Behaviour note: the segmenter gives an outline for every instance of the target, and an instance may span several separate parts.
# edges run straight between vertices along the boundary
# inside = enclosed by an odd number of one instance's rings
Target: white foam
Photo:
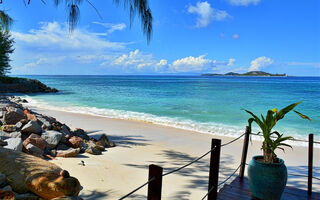
[[[171,127],[203,133],[222,136],[237,137],[244,133],[244,127],[226,125],[212,122],[208,123],[195,122],[195,121],[178,118],[167,117],[152,115],[152,114],[136,112],[120,110],[91,107],[77,106],[57,106],[51,105],[47,102],[40,100],[36,100],[28,96],[23,96],[28,101],[30,106],[36,107],[44,109],[63,111],[67,112],[76,113],[87,114],[95,116],[107,117],[108,118],[128,120],[138,121]],[[307,146],[307,142],[288,142],[289,144],[297,146]],[[261,141],[264,139],[259,136],[252,136],[252,139],[255,140]],[[299,139],[306,139],[297,134],[293,134],[294,138]],[[315,145],[316,147],[320,147],[320,145]]]

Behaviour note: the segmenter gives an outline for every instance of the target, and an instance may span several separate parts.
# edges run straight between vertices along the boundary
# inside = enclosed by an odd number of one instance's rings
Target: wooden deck
[[[220,190],[218,194],[218,200],[230,200],[234,199],[239,200],[249,200],[253,199],[251,196],[248,179],[244,177],[243,181],[240,181],[239,177],[238,177],[229,184],[225,184]],[[319,200],[320,198],[320,193],[313,193],[312,196],[308,196],[306,190],[304,190],[287,186],[282,197],[282,200]]]

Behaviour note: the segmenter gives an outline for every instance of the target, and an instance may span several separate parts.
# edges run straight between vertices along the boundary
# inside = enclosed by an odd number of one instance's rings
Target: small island
[[[224,74],[203,74],[200,76],[277,76],[284,77],[288,76],[284,73],[285,74],[273,74],[261,71],[249,71],[251,72],[243,73],[244,74],[239,73],[231,72]]]

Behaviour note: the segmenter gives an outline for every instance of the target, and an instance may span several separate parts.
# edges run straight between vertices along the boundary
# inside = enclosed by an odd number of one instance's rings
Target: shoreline
[[[49,110],[63,112],[78,114],[86,115],[96,117],[100,117],[108,119],[122,120],[148,124],[165,127],[179,129],[187,131],[195,132],[199,134],[205,134],[211,136],[225,137],[236,138],[245,132],[245,125],[241,131],[238,126],[232,126],[221,124],[215,124],[220,126],[216,128],[215,126],[216,130],[208,130],[211,128],[199,126],[202,128],[197,127],[193,124],[197,122],[191,121],[187,121],[176,122],[172,122],[169,124],[164,121],[158,120],[158,119],[153,121],[146,119],[145,120],[141,119],[137,119],[137,117],[129,117],[125,116],[123,117],[113,114],[109,115],[100,114],[92,112],[84,111],[91,108],[89,107],[80,107],[84,110],[72,110],[77,106],[70,106],[72,107],[64,106],[62,107],[49,105],[49,102],[40,102],[40,103],[36,100],[29,96],[19,96],[28,100],[28,106],[38,109]],[[296,139],[300,140],[304,140],[306,142],[294,141],[288,141],[289,145],[298,146],[308,147],[308,135],[303,136],[294,134],[295,135],[291,135]],[[263,141],[263,136],[258,136],[252,135],[251,138],[256,141]],[[314,135],[314,141],[320,141],[320,135]],[[314,148],[320,148],[320,144],[314,144]],[[92,109],[99,110],[109,110],[107,109],[102,109],[93,107]],[[137,113],[138,114],[146,114],[151,116],[149,117],[153,117],[153,114],[141,113]],[[127,113],[136,113],[131,111],[125,111],[124,115]],[[165,117],[158,117],[161,119],[172,119]],[[189,125],[190,122],[192,125]]]
[[[90,136],[98,136],[105,132],[118,146],[110,149],[99,156],[93,156],[86,153],[79,157],[63,159],[59,158],[52,161],[54,163],[65,169],[78,178],[84,188],[79,194],[84,198],[88,196],[98,199],[104,199],[107,197],[111,199],[116,199],[126,194],[147,180],[148,168],[148,164],[156,164],[162,166],[165,172],[179,167],[198,157],[210,149],[211,138],[222,139],[222,144],[231,141],[232,137],[220,136],[216,136],[180,129],[147,123],[101,117],[84,114],[80,114],[39,108],[34,108],[38,112],[52,116],[74,128],[78,127],[82,127],[88,132]],[[164,178],[163,183],[163,195],[164,199],[199,199],[206,193],[207,187],[209,158],[205,157],[204,159],[190,166],[180,173]],[[243,140],[241,139],[223,148],[221,154],[221,167],[219,180],[221,181],[233,172],[240,162]],[[307,174],[307,148],[302,146],[296,146],[292,149],[286,149],[286,153],[278,151],[278,156],[284,159],[289,173]],[[305,190],[307,178],[289,176],[288,185],[292,185]],[[247,164],[253,155],[262,154],[260,150],[261,141],[253,141],[249,146]],[[133,199],[144,199],[146,194],[146,187],[134,194]],[[314,176],[320,176],[320,160],[314,159],[314,172]],[[320,192],[320,181],[314,180],[314,191]],[[318,158],[320,155],[320,151],[317,147],[314,152],[314,158]],[[87,165],[82,167],[78,164],[82,159]]]

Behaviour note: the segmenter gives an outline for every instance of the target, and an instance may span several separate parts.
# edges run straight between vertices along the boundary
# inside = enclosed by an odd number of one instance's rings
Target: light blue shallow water
[[[276,128],[287,134],[305,139],[310,132],[320,136],[320,77],[212,77],[190,76],[23,76],[37,79],[52,87],[58,88],[61,92],[54,94],[43,94],[30,96],[38,106],[55,107],[64,110],[105,116],[126,119],[140,120],[204,132],[211,132],[226,135],[237,135],[245,129],[249,115],[240,109],[248,109],[257,114],[265,114],[267,110],[275,107],[280,108],[292,103],[303,100],[304,102],[298,106],[297,110],[309,116],[312,120],[311,122],[303,120],[293,113],[288,114],[284,120],[279,121]]]

